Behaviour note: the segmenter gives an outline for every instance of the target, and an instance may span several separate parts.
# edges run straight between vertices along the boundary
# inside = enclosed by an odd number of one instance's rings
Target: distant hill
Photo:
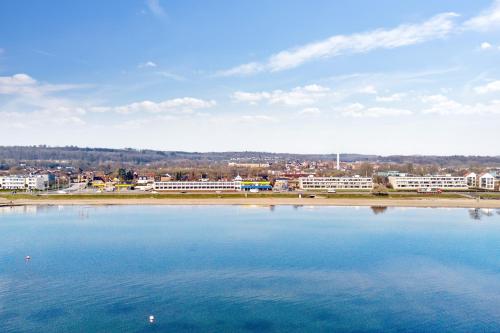
[[[53,147],[43,146],[0,146],[0,166],[16,165],[22,162],[43,166],[59,164],[75,165],[88,167],[107,164],[143,165],[152,163],[189,161],[194,162],[221,162],[234,160],[247,161],[265,161],[270,162],[288,160],[307,160],[311,161],[324,160],[336,160],[336,154],[300,154],[253,152],[204,152],[164,151],[148,150],[97,148],[82,148],[74,146]],[[383,156],[343,153],[341,157],[342,161],[347,162],[362,161],[396,163],[432,164],[443,166],[500,166],[500,156],[453,156],[399,155]]]

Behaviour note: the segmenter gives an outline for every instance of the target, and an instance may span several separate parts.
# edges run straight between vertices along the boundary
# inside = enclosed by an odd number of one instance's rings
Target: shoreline
[[[199,199],[165,198],[123,198],[65,199],[19,199],[11,200],[0,198],[0,207],[5,206],[21,206],[44,205],[56,206],[61,205],[256,205],[263,206],[286,205],[319,206],[375,206],[398,207],[418,207],[441,208],[487,208],[500,209],[500,200],[453,199],[439,198],[418,198],[399,199],[377,198],[370,199],[366,198],[351,198],[347,199],[339,198],[203,198]]]

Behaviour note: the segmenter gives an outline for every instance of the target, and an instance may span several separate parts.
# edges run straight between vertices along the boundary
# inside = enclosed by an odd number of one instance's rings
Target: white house
[[[482,189],[489,190],[494,190],[495,186],[495,177],[494,177],[489,173],[484,173],[478,176],[478,187]]]
[[[466,181],[468,186],[472,188],[477,187],[477,174],[473,172],[469,173],[465,176]]]

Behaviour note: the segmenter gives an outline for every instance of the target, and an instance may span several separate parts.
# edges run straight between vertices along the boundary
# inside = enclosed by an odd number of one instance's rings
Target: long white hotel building
[[[153,187],[154,190],[163,191],[241,191],[241,181],[163,181],[165,182],[160,181],[158,182],[154,182]]]
[[[443,190],[467,190],[468,188],[466,177],[460,177],[448,175],[438,175],[434,176],[416,176],[394,177],[392,176],[388,177],[390,183],[395,190],[413,190],[423,188],[435,188]]]
[[[351,177],[299,177],[299,188],[305,190],[317,190],[340,189],[350,189],[371,190],[373,187],[373,183],[372,178],[368,177],[361,177],[357,176]]]

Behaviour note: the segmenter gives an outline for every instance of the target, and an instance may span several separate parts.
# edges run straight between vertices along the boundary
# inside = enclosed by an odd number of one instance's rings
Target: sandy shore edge
[[[378,199],[380,198],[368,199],[302,198],[231,198],[189,199],[172,199],[158,198],[130,199],[126,198],[114,199],[98,198],[100,199],[36,199],[34,200],[22,199],[10,201],[5,199],[0,199],[0,205],[111,205],[260,205],[264,206],[281,205],[331,206],[376,206],[399,207],[421,207],[466,208],[500,208],[500,200],[451,199],[430,198],[408,199]]]

